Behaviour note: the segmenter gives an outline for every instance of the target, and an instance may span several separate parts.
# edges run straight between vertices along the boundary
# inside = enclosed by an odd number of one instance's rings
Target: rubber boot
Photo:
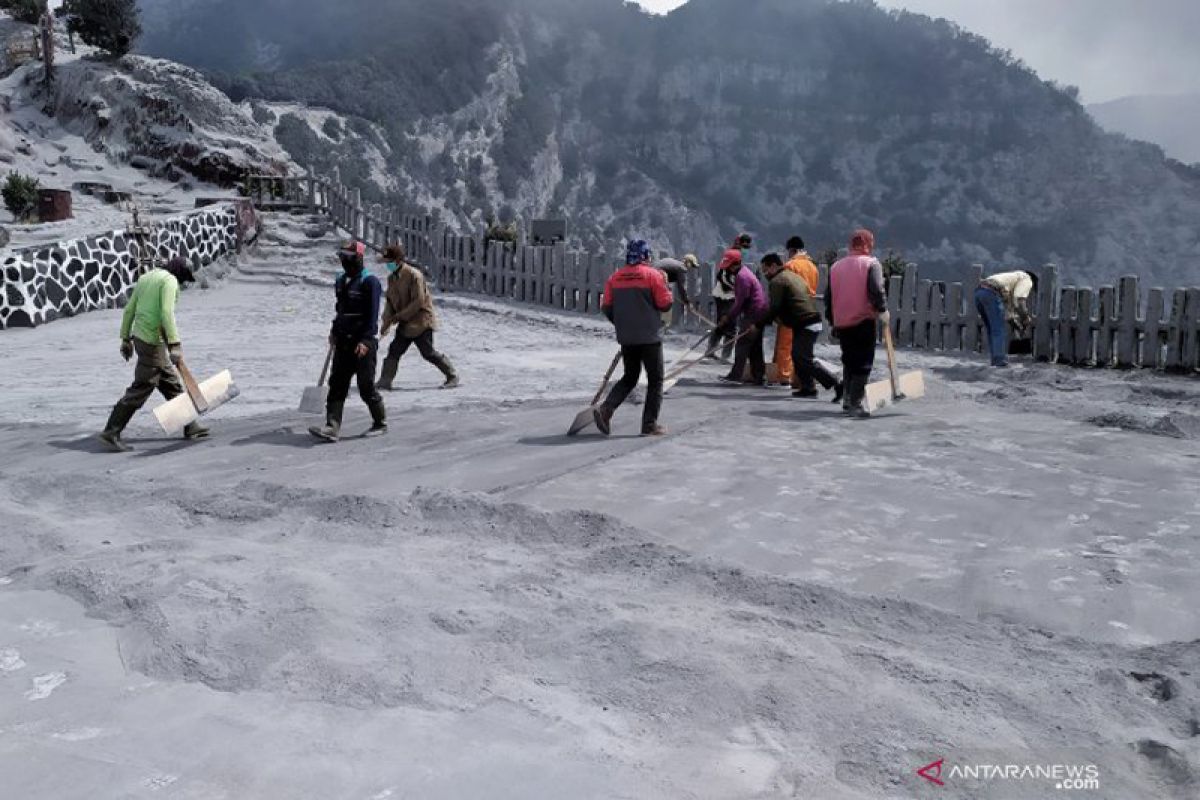
[[[614,412],[605,405],[600,405],[595,408],[593,414],[596,427],[605,437],[611,435],[611,420]]]
[[[394,382],[399,366],[399,360],[385,359],[382,364],[380,377],[376,384],[376,388],[381,391],[394,391]]]
[[[132,418],[134,411],[118,403],[113,409],[103,431],[99,436],[100,440],[110,449],[117,452],[124,452],[133,449],[122,440],[122,432]]]
[[[866,405],[866,388],[868,381],[868,376],[853,376],[850,388],[849,386],[847,392],[850,397],[850,407],[849,412],[851,416],[860,419],[868,418],[872,415]]]
[[[835,384],[834,391],[834,396],[831,402],[835,404],[843,401],[846,391],[844,381],[839,381]]]
[[[183,431],[184,439],[193,440],[199,440],[208,438],[210,434],[210,429],[197,422],[193,422],[186,426]]]
[[[308,429],[310,434],[319,439],[329,442],[338,442],[340,434],[341,420],[344,403],[334,404],[330,403],[327,407],[326,425],[324,427],[314,426]]]
[[[434,361],[435,366],[442,372],[445,377],[445,381],[440,388],[445,389],[451,389],[456,388],[461,384],[454,368],[448,359],[443,355],[439,355]]]
[[[368,405],[373,421],[371,428],[364,435],[367,437],[374,437],[383,435],[388,432],[388,428],[386,416],[386,408],[382,400]]]

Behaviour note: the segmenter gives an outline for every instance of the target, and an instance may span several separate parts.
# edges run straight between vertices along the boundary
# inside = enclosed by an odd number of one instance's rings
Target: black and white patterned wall
[[[60,318],[98,309],[124,305],[139,275],[135,239],[125,231],[119,230],[80,239],[22,250],[0,252],[0,329],[37,326]],[[199,269],[240,248],[256,223],[253,209],[247,201],[209,206],[191,214],[153,222],[153,234],[149,239],[155,257],[164,261],[174,255],[183,254]]]

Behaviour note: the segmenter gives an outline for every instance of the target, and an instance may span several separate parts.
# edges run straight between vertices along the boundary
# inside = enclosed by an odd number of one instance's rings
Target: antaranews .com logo
[[[1036,782],[1059,791],[1092,791],[1100,789],[1100,772],[1097,765],[1090,763],[947,763],[947,759],[941,758],[916,769],[916,774],[932,785],[943,788],[951,785],[964,786],[969,783],[975,785],[998,781],[1019,782]]]

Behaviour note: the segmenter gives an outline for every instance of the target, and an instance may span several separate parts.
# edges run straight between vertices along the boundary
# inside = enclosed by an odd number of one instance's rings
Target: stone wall
[[[97,309],[123,305],[140,275],[136,240],[122,229],[87,237],[33,248],[0,252],[0,329],[34,326]],[[161,220],[150,220],[153,232],[148,241],[152,256],[161,262],[179,253],[189,258],[198,272],[216,260],[236,251],[256,233],[257,218],[249,201],[236,201]]]

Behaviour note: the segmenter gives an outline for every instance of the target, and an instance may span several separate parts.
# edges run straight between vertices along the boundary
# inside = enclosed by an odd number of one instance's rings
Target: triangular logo
[[[944,762],[944,757],[917,770],[918,775],[928,781],[940,787],[946,785],[941,778]]]

